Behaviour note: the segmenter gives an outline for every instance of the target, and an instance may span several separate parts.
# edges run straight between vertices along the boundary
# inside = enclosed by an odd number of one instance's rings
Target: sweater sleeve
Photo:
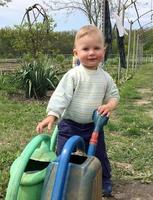
[[[118,102],[120,98],[119,91],[116,85],[111,76],[107,73],[106,72],[107,86],[105,95],[104,100],[105,103],[109,101],[107,100],[113,99],[111,98],[116,99],[117,103]]]
[[[74,82],[73,77],[71,73],[67,72],[63,77],[59,83],[53,94],[50,99],[48,104],[47,109],[46,111],[48,115],[53,115],[57,117],[58,118],[60,118],[63,112],[68,106],[72,99],[73,94],[74,90]]]

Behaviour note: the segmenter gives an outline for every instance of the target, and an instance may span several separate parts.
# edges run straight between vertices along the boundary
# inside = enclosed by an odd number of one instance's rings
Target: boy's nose
[[[92,54],[94,54],[94,50],[91,49],[89,52],[90,56]]]

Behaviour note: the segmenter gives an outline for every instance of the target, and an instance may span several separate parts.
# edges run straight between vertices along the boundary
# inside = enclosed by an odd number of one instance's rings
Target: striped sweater
[[[57,118],[70,119],[76,122],[81,123],[88,123],[92,122],[92,112],[105,102],[106,104],[109,99],[114,98],[118,101],[119,99],[119,93],[115,83],[109,74],[100,67],[95,70],[90,70],[81,65],[70,70],[64,75],[53,94],[51,97],[47,107],[47,111],[48,115],[53,115],[57,117]]]

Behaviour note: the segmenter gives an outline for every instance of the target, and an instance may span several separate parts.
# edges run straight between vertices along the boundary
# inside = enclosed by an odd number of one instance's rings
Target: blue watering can
[[[106,125],[109,118],[106,116],[102,116],[95,110],[93,114],[93,119],[95,127],[90,140],[87,156],[80,156],[72,154],[73,150],[77,147],[83,151],[84,151],[84,143],[83,139],[79,136],[74,136],[69,139],[64,146],[61,155],[54,161],[49,165],[42,192],[41,200],[71,200],[73,197],[73,200],[94,200],[101,199],[101,179],[102,173],[101,164],[99,160],[95,157],[94,157],[98,140],[98,136],[101,129],[103,129],[103,126]]]

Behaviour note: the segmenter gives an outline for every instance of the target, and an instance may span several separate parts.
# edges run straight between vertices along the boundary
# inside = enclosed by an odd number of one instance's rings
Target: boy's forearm
[[[57,118],[56,116],[52,115],[48,115],[45,119],[38,123],[37,128],[36,126],[36,130],[38,133],[42,133],[45,127],[46,128],[47,126],[48,131],[51,131],[53,125]]]
[[[48,115],[46,119],[43,120],[46,120],[46,124],[48,121],[48,119],[50,123],[54,124],[54,123],[57,119],[57,117],[53,115]]]
[[[56,120],[57,120],[57,117],[52,115],[48,115],[41,123],[43,124],[43,128],[44,127],[48,126],[48,129],[52,129],[51,128]]]
[[[116,108],[118,104],[118,100],[114,98],[110,99],[109,99],[106,105],[109,106],[109,107],[111,111],[115,109]]]

